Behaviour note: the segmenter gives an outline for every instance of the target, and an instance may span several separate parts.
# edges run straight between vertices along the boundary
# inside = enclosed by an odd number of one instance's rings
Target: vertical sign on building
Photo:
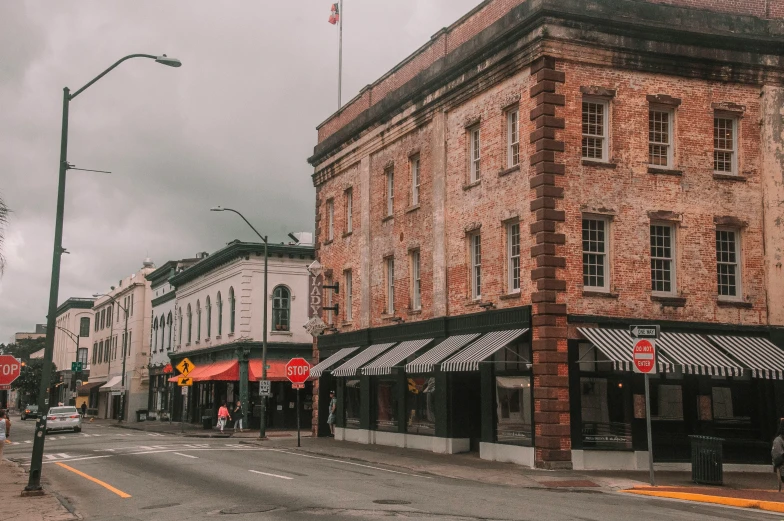
[[[310,273],[309,276],[309,301],[308,318],[321,317],[323,305],[323,277],[321,273],[316,274]]]

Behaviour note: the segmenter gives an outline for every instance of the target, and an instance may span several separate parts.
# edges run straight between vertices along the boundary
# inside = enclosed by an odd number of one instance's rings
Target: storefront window
[[[435,377],[430,376],[428,377],[408,378],[407,382],[408,386],[406,408],[408,412],[407,425],[407,432],[411,434],[430,435],[435,435],[435,429],[436,414],[435,403]]]
[[[531,351],[529,342],[517,341],[509,344],[495,353],[493,357],[495,364],[495,369],[497,372],[504,371],[527,371],[531,366]]]
[[[498,443],[530,446],[532,442],[531,399],[531,380],[530,376],[520,377],[506,377],[498,376],[496,380],[496,414],[497,418],[496,433],[496,439]]]
[[[713,413],[713,419],[718,422],[723,422],[727,423],[731,422],[746,421],[750,420],[749,412],[753,406],[745,389],[732,387],[712,387]]]
[[[683,407],[682,390],[680,385],[660,385],[656,386],[651,386],[651,418],[655,420],[684,420]]]
[[[626,450],[632,448],[631,424],[630,412],[626,406],[623,384],[619,379],[581,377],[580,382],[583,447],[587,449],[599,449]]]
[[[360,386],[360,382],[359,378],[354,380],[347,380],[345,386],[345,399],[344,403],[345,415],[345,424],[346,428],[358,429],[360,426],[360,405],[361,401]]]
[[[388,431],[397,432],[398,418],[397,412],[398,408],[397,389],[397,382],[393,380],[378,380],[376,396],[377,405],[376,410],[376,429],[382,431]]]

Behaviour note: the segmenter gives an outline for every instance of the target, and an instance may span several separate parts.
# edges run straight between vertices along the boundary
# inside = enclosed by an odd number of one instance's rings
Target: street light
[[[120,423],[124,420],[125,412],[125,399],[126,391],[125,386],[126,360],[130,350],[130,346],[128,342],[128,310],[119,303],[113,296],[106,294],[99,294],[93,294],[93,298],[107,297],[123,311],[125,316],[123,339],[122,345],[123,347],[121,352],[122,356],[122,364],[121,385],[122,389],[121,393],[120,408],[118,418],[118,423]],[[110,335],[110,350],[112,340]],[[111,364],[111,355],[109,360]]]
[[[39,409],[41,413],[36,424],[28,483],[23,492],[29,495],[42,494],[41,477],[42,463],[46,432],[46,418],[48,410],[48,392],[53,354],[57,304],[58,300],[61,257],[65,250],[62,245],[66,173],[70,166],[67,161],[69,102],[126,60],[134,58],[148,58],[166,66],[177,67],[181,66],[181,62],[174,58],[170,58],[165,55],[131,54],[120,59],[89,82],[72,94],[67,86],[63,90],[63,106],[59,165],[58,190],[53,255],[47,318],[47,329],[42,376],[39,397]]]
[[[264,280],[263,289],[264,293],[263,304],[263,325],[262,348],[262,380],[267,380],[267,339],[268,319],[267,320],[268,307],[268,236],[262,236],[250,222],[238,211],[233,209],[218,206],[210,209],[210,211],[219,212],[228,211],[239,215],[258,236],[264,242]],[[267,397],[265,394],[261,401],[261,416],[259,436],[260,440],[266,438],[266,413]]]

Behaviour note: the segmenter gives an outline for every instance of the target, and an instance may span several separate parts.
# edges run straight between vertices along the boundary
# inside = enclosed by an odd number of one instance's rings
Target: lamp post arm
[[[153,55],[143,54],[132,54],[122,58],[109,67],[85,85],[73,93],[69,95],[69,100],[73,99],[107,74],[123,62],[129,59],[136,58],[143,58],[156,59],[157,57]]]
[[[232,209],[228,208],[224,208],[223,210],[232,212],[240,216],[248,225],[259,237],[266,245],[268,239],[266,236],[262,236],[256,229],[239,211]]]

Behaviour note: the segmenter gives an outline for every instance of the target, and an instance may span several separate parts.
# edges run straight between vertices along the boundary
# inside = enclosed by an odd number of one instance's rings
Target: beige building
[[[92,344],[92,327],[94,298],[69,298],[58,307],[56,317],[56,328],[54,334],[54,346],[52,359],[57,370],[58,378],[54,384],[58,389],[58,401],[64,404],[75,404],[77,381],[86,381],[89,373],[89,351]],[[83,362],[81,371],[74,373],[72,369],[72,362]]]
[[[145,277],[156,269],[154,265],[148,258],[139,271],[119,281],[119,285],[106,294],[98,296],[93,306],[94,316],[92,351],[90,356],[91,378],[88,406],[100,418],[120,419],[122,404],[122,393],[126,389],[125,414],[121,416],[127,421],[135,421],[135,410],[146,409],[149,383],[148,369],[150,346],[150,283]]]
[[[46,334],[46,324],[36,324],[35,332],[19,332],[15,333],[14,339],[16,342],[28,339],[32,340],[41,338],[45,338]]]

